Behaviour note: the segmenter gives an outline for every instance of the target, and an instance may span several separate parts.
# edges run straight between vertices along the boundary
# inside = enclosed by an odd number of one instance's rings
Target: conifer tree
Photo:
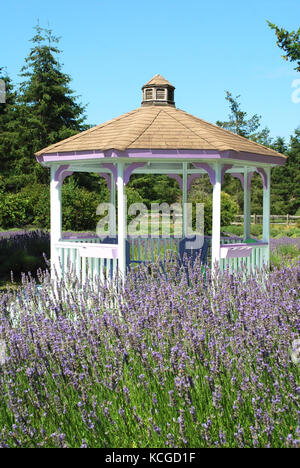
[[[14,138],[12,128],[16,115],[16,103],[17,93],[15,90],[11,80],[4,68],[0,68],[0,78],[4,84],[3,89],[4,92],[2,102],[0,104],[0,188],[5,186],[6,181],[10,173],[10,163],[14,147]]]
[[[290,196],[289,204],[290,214],[294,214],[300,210],[300,127],[295,130],[295,134],[291,136],[290,143],[290,149],[288,152],[288,160],[287,162],[289,170],[290,182],[290,191],[287,193],[291,195]]]
[[[69,86],[71,79],[69,75],[63,73],[61,65],[57,57],[61,52],[57,46],[59,39],[53,35],[51,30],[35,26],[36,33],[32,40],[33,45],[28,56],[25,60],[26,64],[21,70],[21,76],[24,80],[20,86],[20,92],[17,102],[17,115],[14,123],[13,130],[16,134],[16,150],[14,156],[14,175],[10,181],[17,189],[30,183],[35,182],[48,183],[48,172],[35,162],[34,154],[36,151],[88,128],[85,122],[85,107],[77,102],[77,98]]]

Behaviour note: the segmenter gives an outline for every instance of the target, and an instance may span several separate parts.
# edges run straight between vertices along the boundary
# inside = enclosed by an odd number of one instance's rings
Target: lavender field
[[[189,281],[185,271],[177,272],[170,263],[168,273],[161,273],[156,265],[151,272],[143,270],[131,274],[123,289],[105,288],[100,284],[87,284],[83,289],[71,275],[54,290],[47,273],[40,273],[40,287],[32,280],[24,277],[22,287],[2,293],[0,300],[0,338],[2,345],[0,372],[0,447],[193,447],[299,447],[299,365],[291,359],[292,341],[300,337],[300,261],[292,265],[273,270],[268,277],[256,276],[244,281],[242,275],[233,277],[226,275],[212,280],[208,270],[204,278],[201,264],[189,270]]]

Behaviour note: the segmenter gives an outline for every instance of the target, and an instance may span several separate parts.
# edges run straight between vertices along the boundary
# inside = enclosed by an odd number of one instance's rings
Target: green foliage
[[[229,103],[231,112],[227,122],[218,121],[216,124],[222,127],[258,143],[262,144],[288,156],[287,162],[285,165],[273,168],[271,175],[271,210],[272,214],[294,214],[300,205],[300,129],[295,129],[295,134],[291,136],[289,148],[286,144],[285,140],[280,137],[273,139],[269,137],[269,128],[260,129],[260,117],[256,114],[249,119],[247,117],[247,113],[241,110],[238,96],[234,98],[227,90],[226,95],[226,99]],[[240,182],[226,173],[224,180],[223,190],[231,195],[239,206],[239,211],[242,212],[243,208],[243,191]],[[252,206],[252,213],[262,214],[262,184],[261,177],[256,173],[252,180],[251,188]]]
[[[57,47],[59,39],[54,36],[51,31],[36,26],[36,35],[32,38],[33,46],[28,56],[25,60],[26,64],[21,70],[21,77],[24,79],[16,96],[9,81],[6,77],[8,88],[8,104],[5,109],[5,113],[1,123],[1,110],[0,114],[0,131],[4,124],[5,130],[4,135],[0,135],[0,161],[6,163],[2,183],[7,190],[16,191],[29,184],[36,183],[47,184],[49,177],[48,170],[37,163],[34,157],[34,153],[47,146],[77,133],[89,127],[85,124],[84,107],[77,103],[77,98],[69,86],[71,79],[68,75],[62,72],[57,56],[61,52]]]
[[[212,229],[212,197],[206,194],[193,190],[189,197],[189,201],[193,203],[204,203],[204,230],[205,234],[210,234]],[[221,226],[226,226],[234,221],[236,215],[238,211],[238,207],[235,201],[227,193],[223,192],[221,194]],[[195,219],[192,220],[195,222]]]
[[[35,184],[24,188],[16,194],[10,193],[0,193],[0,226],[4,229],[8,229],[16,226],[21,227],[33,226],[45,229],[50,228],[50,190],[48,185]],[[64,184],[62,189],[63,225],[63,230],[76,230],[78,231],[88,229],[95,230],[98,219],[96,212],[97,207],[100,202],[107,200],[107,191],[103,191],[99,193],[91,192],[84,188],[79,186],[73,178],[69,178]]]
[[[10,128],[16,116],[16,105],[17,93],[14,89],[12,82],[8,75],[0,67],[0,78],[5,82],[6,90],[6,103],[0,103],[0,187],[3,186],[11,171],[10,160],[14,146],[13,142],[14,140],[14,136]]]
[[[9,193],[5,194],[2,192],[0,195],[0,224],[1,228],[6,229],[12,228],[17,226],[20,227],[27,226],[25,225],[29,224],[28,212],[31,211],[30,200],[20,192],[16,194]]]
[[[33,226],[43,228],[50,228],[50,204],[49,185],[34,184],[31,186],[27,186],[16,193],[0,193],[0,225],[2,229],[9,229],[18,226],[19,228]]]
[[[229,121],[217,121],[216,124],[221,127],[225,129],[229,130],[239,135],[265,145],[269,145],[271,142],[269,135],[270,132],[268,128],[265,128],[259,131],[261,116],[255,114],[249,119],[247,119],[247,113],[241,110],[241,107],[239,102],[240,94],[234,98],[230,92],[226,91],[226,99],[229,103],[231,113],[229,115]]]
[[[296,238],[300,238],[300,231],[299,226],[292,226],[278,225],[272,224],[270,227],[270,237],[274,239],[284,237]],[[226,226],[222,226],[222,231],[225,233],[232,234],[243,237],[243,229],[244,231],[243,225],[230,225]],[[263,228],[262,224],[251,224],[251,235],[259,239],[262,239],[262,234]]]
[[[139,203],[144,203],[144,201],[143,199],[137,190],[132,187],[128,186],[126,186],[125,191],[127,199],[127,213],[129,208],[132,204]],[[127,215],[127,223],[131,222],[130,221],[136,217],[136,215]]]
[[[238,211],[238,207],[237,205],[232,199],[228,193],[222,192],[221,195],[221,226],[231,224],[229,223],[233,222]]]
[[[282,57],[285,61],[296,62],[295,70],[300,71],[300,28],[296,31],[289,32],[286,30],[277,26],[271,22],[267,21],[270,28],[275,31],[277,38],[277,45],[286,53]]]
[[[284,152],[288,157],[285,165],[283,166],[277,167],[272,170],[271,199],[272,207],[272,214],[290,214],[294,215],[300,207],[300,128],[298,128],[290,139],[290,148]]]
[[[125,191],[127,199],[127,205],[128,207],[133,204],[136,203],[144,203],[144,201],[139,192],[132,187],[128,186],[126,186]]]
[[[282,264],[288,265],[291,265],[299,259],[300,255],[300,250],[297,245],[282,245],[278,247],[277,246],[276,250],[271,251],[270,256],[270,261],[271,269],[277,268],[281,268]]]
[[[96,213],[98,204],[102,201],[99,195],[88,191],[87,189],[78,186],[74,179],[70,178],[63,186],[62,193],[62,206],[63,214],[62,221],[64,230],[73,230],[78,231],[87,229],[90,230],[95,230],[99,217]]]
[[[136,190],[139,194],[149,209],[152,203],[166,203],[171,204],[176,202],[181,193],[177,182],[165,175],[151,175],[136,175],[132,176],[130,181],[128,185]]]

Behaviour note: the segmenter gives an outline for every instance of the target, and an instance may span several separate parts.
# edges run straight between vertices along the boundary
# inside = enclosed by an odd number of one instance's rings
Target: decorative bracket
[[[189,191],[191,187],[194,180],[202,176],[203,174],[199,173],[201,174],[190,174],[187,178],[187,191]],[[172,178],[177,181],[181,190],[183,189],[183,181],[181,175],[177,174],[168,174],[167,173],[168,177]]]
[[[251,183],[254,172],[250,172],[248,173],[247,174],[247,190],[250,191],[251,189]]]
[[[232,176],[239,179],[241,183],[243,189],[243,191],[245,186],[244,181],[244,174],[242,173],[231,173],[231,177]],[[249,172],[247,175],[247,190],[250,191],[251,187],[251,182],[254,172]]]
[[[178,174],[167,174],[169,178],[171,178],[177,181],[181,190],[183,189],[183,182],[182,177]]]
[[[223,183],[224,180],[225,172],[233,167],[233,165],[223,165],[221,171],[221,182]]]
[[[143,167],[147,164],[142,162],[141,162],[137,162],[135,163],[131,163],[124,171],[124,185],[127,185],[128,181],[129,182],[132,172],[136,169],[140,167]]]
[[[99,173],[99,176],[105,178],[107,183],[107,186],[108,190],[111,190],[112,183],[112,179],[113,175],[106,173]]]
[[[187,191],[189,191],[191,187],[193,182],[194,182],[194,180],[202,176],[203,174],[199,173],[201,174],[191,174],[188,176],[187,183]]]
[[[194,167],[203,169],[209,175],[210,181],[212,185],[215,185],[216,181],[216,175],[215,171],[209,164],[205,163],[193,163]]]
[[[117,182],[117,167],[112,163],[103,163],[102,166],[104,168],[106,168],[110,170],[114,179],[115,183]]]
[[[135,163],[131,163],[124,171],[124,185],[125,185],[129,182],[130,178],[131,175],[134,170],[140,167],[143,167],[147,164],[142,162],[137,162]],[[102,167],[109,169],[111,172],[115,183],[117,183],[117,167],[112,163],[104,163],[103,162]],[[99,173],[100,176],[105,178],[106,179],[109,190],[111,189],[111,184],[112,180],[107,173]]]
[[[216,176],[215,171],[209,164],[205,163],[193,163],[194,167],[203,169],[209,176],[211,184],[214,185],[216,181]],[[191,186],[195,179],[199,178],[203,174],[199,173],[201,174],[191,174],[188,176],[187,183],[187,190],[190,190]],[[169,177],[174,179],[178,182],[181,189],[182,189],[183,185],[182,179],[180,175],[176,174],[168,174]],[[222,168],[221,176],[221,180],[223,183],[225,172],[233,167],[232,165],[224,165]]]
[[[256,168],[256,172],[257,172],[261,175],[263,183],[263,188],[266,190],[268,187],[268,179],[266,171],[262,168]]]
[[[243,190],[244,188],[244,174],[242,173],[231,173],[231,176],[240,180]]]
[[[56,171],[54,177],[54,181],[56,182],[56,186],[59,187],[61,187],[65,178],[73,174],[73,172],[68,170],[70,166],[71,165],[61,165]]]

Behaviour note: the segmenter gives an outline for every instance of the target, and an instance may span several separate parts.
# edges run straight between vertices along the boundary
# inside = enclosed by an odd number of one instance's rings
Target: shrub
[[[62,191],[62,221],[64,230],[71,230],[78,231],[87,229],[95,230],[99,217],[96,213],[97,206],[101,202],[99,195],[94,192],[90,192],[86,189],[78,186],[74,180],[71,178],[64,183]]]
[[[34,226],[42,228],[48,228],[50,225],[50,207],[49,209],[50,198],[49,187],[41,184],[33,184],[33,185],[25,187],[16,193],[0,193],[0,209],[1,213],[0,218],[0,224],[3,229],[9,229],[15,227],[23,228],[22,227]]]
[[[20,193],[14,194],[8,194],[0,193],[0,223],[2,228],[7,229],[17,226],[19,227],[23,227],[30,223],[33,219],[28,217],[28,214],[31,209],[31,203],[29,199],[25,197]]]
[[[204,203],[204,228],[205,234],[210,234],[212,229],[212,199],[209,195],[199,192],[195,191],[190,195],[189,201],[193,203]],[[221,226],[227,226],[233,222],[238,212],[238,205],[227,193],[223,192],[221,194]],[[193,224],[196,222],[193,218]]]
[[[19,193],[0,193],[0,226],[4,229],[9,229],[15,227],[21,228],[31,226],[46,229],[50,229],[50,190],[48,185],[36,184],[24,187]],[[104,199],[106,193],[99,193],[91,192],[80,186],[71,178],[64,183],[62,191],[62,199],[63,215],[62,219],[63,225],[63,229],[68,230],[77,230],[77,231],[89,229],[95,230],[98,218],[96,214],[96,209],[100,201]]]

